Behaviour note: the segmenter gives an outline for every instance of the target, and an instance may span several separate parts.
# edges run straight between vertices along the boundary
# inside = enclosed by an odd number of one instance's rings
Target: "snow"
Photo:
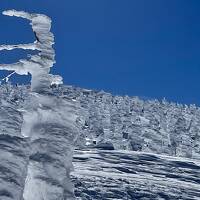
[[[1,162],[0,167],[0,199],[4,198],[19,200],[55,200],[74,199],[73,188],[69,174],[73,168],[72,163],[72,152],[74,144],[79,132],[77,122],[80,122],[76,109],[76,102],[72,101],[66,101],[53,94],[50,86],[62,84],[62,76],[49,74],[51,68],[55,62],[54,58],[55,54],[53,47],[54,41],[54,35],[50,32],[51,26],[51,19],[45,15],[37,14],[31,14],[23,11],[9,10],[3,12],[4,15],[11,16],[21,17],[29,20],[35,35],[36,41],[29,44],[7,45],[1,45],[0,50],[26,49],[39,51],[38,55],[31,55],[29,59],[21,59],[16,63],[0,65],[0,70],[12,71],[13,72],[2,80],[8,81],[10,76],[16,73],[20,75],[24,75],[31,74],[31,90],[27,93],[25,99],[22,99],[23,93],[19,94],[13,91],[9,94],[15,96],[14,100],[3,99],[5,95],[2,95],[0,111],[0,158]],[[6,92],[10,92],[9,83],[5,86]],[[5,176],[2,170],[10,171]]]
[[[75,184],[75,194],[78,199],[91,199],[95,200],[106,199],[120,199],[118,200],[137,199],[199,199],[200,195],[199,178],[200,166],[200,162],[192,159],[179,158],[170,156],[164,156],[156,154],[152,154],[143,152],[117,151],[105,151],[85,149],[86,150],[76,150],[74,157],[74,172],[71,174]]]

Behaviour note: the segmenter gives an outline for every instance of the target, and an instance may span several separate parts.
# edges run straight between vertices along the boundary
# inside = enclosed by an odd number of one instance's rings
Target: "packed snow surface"
[[[84,150],[76,150],[74,156],[74,165],[75,171],[71,174],[76,187],[75,192],[77,199],[84,200],[103,200],[101,199],[110,200],[114,199],[117,200],[193,200],[200,200],[200,162],[196,160],[179,158],[141,152],[120,151],[118,150],[110,151],[90,149],[86,149]]]

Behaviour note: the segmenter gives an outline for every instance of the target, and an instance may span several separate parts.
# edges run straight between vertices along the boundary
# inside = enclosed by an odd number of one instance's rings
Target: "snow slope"
[[[60,193],[58,179],[64,174],[58,174],[51,166],[62,167],[64,151],[61,149],[69,146],[68,141],[76,141],[76,149],[73,162],[74,166],[74,171],[71,176],[75,184],[75,195],[80,199],[189,199],[200,199],[199,172],[200,172],[199,153],[198,149],[190,146],[186,146],[188,151],[192,148],[194,155],[190,156],[186,154],[173,154],[170,152],[160,150],[161,147],[156,138],[161,136],[159,134],[160,128],[156,128],[164,125],[159,121],[159,126],[154,126],[150,124],[146,125],[147,121],[147,113],[150,120],[154,117],[155,113],[161,113],[165,110],[168,110],[167,116],[176,116],[169,121],[166,121],[168,127],[172,127],[170,134],[176,134],[177,127],[182,131],[178,134],[182,138],[186,137],[188,133],[185,129],[185,124],[181,123],[176,127],[172,120],[179,121],[178,116],[184,116],[184,120],[193,119],[194,124],[190,123],[189,134],[197,134],[194,143],[198,144],[198,133],[199,108],[194,106],[184,106],[166,102],[164,103],[156,100],[146,101],[142,100],[137,97],[117,97],[104,92],[96,92],[70,86],[54,87],[50,89],[53,98],[62,100],[61,108],[53,114],[57,118],[57,113],[62,116],[60,131],[56,127],[56,131],[51,125],[52,121],[46,128],[46,133],[42,139],[40,134],[35,136],[30,140],[24,132],[23,127],[24,120],[21,112],[27,111],[26,103],[32,94],[28,86],[12,86],[8,84],[0,86],[0,92],[1,108],[0,113],[0,149],[1,163],[0,178],[1,184],[0,197],[7,197],[3,199],[20,199],[22,191],[26,191],[27,199],[31,199],[32,191],[41,191],[41,182],[45,181],[45,186],[56,193],[58,199]],[[111,116],[107,114],[107,118],[102,114],[103,110],[95,110],[100,106],[111,106],[112,112],[120,115],[127,110],[119,107],[126,101],[133,102],[137,100],[138,104],[129,104],[133,110],[132,115],[136,117],[144,117],[139,130],[143,131],[143,127],[148,127],[151,146],[155,149],[133,149],[127,145],[125,150],[121,150],[124,143],[122,139],[126,130],[123,124],[126,120],[120,121],[117,117],[114,122],[122,129],[116,129],[117,138],[107,134],[105,138],[105,132],[98,133],[99,125],[104,126],[104,120],[108,120]],[[99,145],[106,141],[112,143],[116,150],[99,150],[108,148],[108,146]],[[134,128],[130,128],[129,133],[136,137],[140,137],[140,132],[136,132]],[[31,171],[37,174],[35,182],[28,181],[32,175]],[[39,124],[34,128],[34,132],[42,131],[41,126]],[[49,171],[48,173],[41,171],[37,171],[37,169],[42,169],[45,165]],[[48,146],[42,146],[44,137],[48,139]],[[96,139],[97,144],[87,145],[83,142],[91,142]],[[127,137],[126,142],[130,144],[133,138]],[[145,105],[143,113],[140,110],[140,104]],[[35,167],[31,164],[28,168],[28,172],[25,170],[29,163],[35,163]],[[108,97],[111,98],[111,104],[105,103]],[[99,116],[99,121],[93,124],[96,116]],[[50,195],[44,198],[48,199],[54,194],[46,192]],[[121,99],[117,105],[115,103],[116,99]],[[89,113],[93,113],[93,118],[89,118]],[[151,114],[153,105],[156,110]],[[147,135],[141,135],[145,141]],[[152,134],[152,130],[156,131],[157,135]],[[81,137],[77,138],[76,131]],[[86,125],[88,119],[92,121]],[[164,133],[168,137],[169,131]],[[96,107],[92,104],[98,102]],[[31,126],[28,123],[26,129]],[[37,186],[36,188],[31,187],[30,185]],[[40,109],[49,110],[45,107]],[[62,172],[59,167],[58,173]],[[127,115],[127,121],[130,119]],[[56,177],[50,174],[56,174]],[[65,136],[68,140],[64,140]],[[69,187],[68,191],[72,191]]]
[[[97,146],[105,148],[123,149],[128,150],[141,151],[182,157],[186,157],[200,159],[200,108],[194,105],[185,105],[168,102],[165,99],[161,101],[155,100],[143,100],[139,97],[117,96],[101,91],[93,91],[70,86],[63,86],[60,90],[60,95],[64,98],[74,100],[79,105],[79,109],[82,109],[81,116],[85,122],[80,134],[80,139],[78,143],[81,146]]]
[[[100,200],[104,199],[107,200],[111,199],[120,200],[163,200],[196,200],[200,199],[200,162],[196,160],[179,158],[175,157],[163,156],[156,154],[150,154],[142,152],[118,151],[93,150],[89,149],[83,151],[77,150],[74,156],[74,165],[75,171],[71,174],[76,187],[75,192],[77,199],[86,200]]]

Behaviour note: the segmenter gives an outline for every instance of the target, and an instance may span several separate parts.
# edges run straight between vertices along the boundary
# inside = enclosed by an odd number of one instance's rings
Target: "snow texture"
[[[109,200],[115,199],[116,200],[193,200],[200,200],[200,162],[196,160],[158,155],[141,152],[126,151],[122,150],[108,151],[102,150],[88,149],[86,150],[76,150],[74,156],[74,167],[75,169],[72,175],[75,185],[75,193],[78,200],[100,200],[104,199]]]
[[[60,129],[60,133],[70,137],[69,132],[75,134],[71,134],[72,139],[65,140],[61,141],[63,146],[68,147],[68,142],[77,140],[76,145],[76,149],[73,162],[74,166],[74,171],[71,176],[75,184],[75,194],[78,199],[88,200],[103,199],[182,199],[187,200],[200,198],[199,176],[200,168],[199,158],[200,154],[199,148],[200,108],[193,105],[185,106],[180,104],[170,103],[165,100],[161,101],[153,100],[143,100],[137,97],[127,97],[113,96],[108,93],[89,90],[68,86],[62,86],[58,87],[52,87],[51,91],[55,98],[62,99],[61,109],[56,110],[62,117],[63,121],[59,122],[65,127],[71,127],[70,131],[63,132],[64,128]],[[2,160],[7,159],[6,162],[1,162],[5,170],[11,171],[0,178],[4,186],[5,191],[15,196],[25,187],[26,195],[36,194],[29,191],[41,191],[42,179],[34,178],[29,181],[29,177],[34,173],[38,176],[41,172],[44,177],[51,177],[51,173],[47,174],[42,172],[41,162],[48,162],[49,166],[55,162],[49,158],[57,158],[54,152],[57,152],[57,156],[61,156],[59,162],[62,163],[62,149],[55,149],[58,145],[57,134],[52,133],[51,128],[46,127],[45,135],[42,134],[34,135],[42,130],[38,122],[35,128],[31,126],[33,119],[38,119],[28,112],[25,119],[29,119],[25,124],[22,113],[27,112],[27,103],[32,94],[27,86],[12,86],[8,84],[0,87],[1,110],[0,117],[0,132],[4,134],[0,138],[1,143],[0,148],[0,156],[6,155]],[[55,145],[47,148],[41,147],[44,143],[37,143],[37,137],[49,138],[48,143],[56,141]],[[26,176],[27,172],[19,171],[15,169],[23,169],[22,166],[26,166],[30,156],[31,161],[28,170],[28,176]],[[51,185],[51,178],[46,181],[46,189],[56,190]],[[138,123],[137,130],[133,124],[128,130],[125,125],[130,123],[131,118],[133,123]],[[106,124],[109,134],[105,134],[104,130],[98,131]],[[22,184],[19,186],[14,184],[10,176]],[[36,112],[30,112],[36,115],[42,115],[41,110]],[[28,133],[31,134],[34,142],[30,142]],[[34,149],[31,158],[29,151],[30,147]],[[148,149],[143,143],[148,139]],[[14,185],[12,189],[8,190],[8,184]],[[159,120],[156,124],[154,121],[155,115]],[[178,141],[177,146],[173,146],[173,141]],[[188,138],[188,144],[184,142],[183,138]],[[79,139],[75,138],[77,132],[79,132]],[[9,135],[10,139],[4,139],[5,135]],[[172,146],[166,145],[162,140],[166,140],[166,144],[172,144]],[[108,106],[110,112],[106,111],[105,106]],[[24,186],[23,176],[27,181]],[[42,153],[38,154],[34,153],[35,150]],[[39,189],[32,186],[40,185]],[[43,118],[50,117],[49,113]],[[111,123],[104,123],[110,119]],[[9,154],[17,158],[6,156]],[[164,118],[162,113],[166,113]],[[186,120],[186,124],[181,122]],[[160,130],[165,128],[165,132]],[[35,163],[35,168],[31,163]],[[12,172],[17,175],[12,176]],[[57,191],[56,195],[61,194]],[[39,159],[45,159],[39,162]],[[51,199],[49,196],[45,199]],[[47,106],[42,109],[46,110]],[[128,111],[129,115],[125,115]],[[59,118],[57,114],[55,118]],[[28,130],[26,134],[24,130]],[[24,136],[20,136],[22,132]]]
[[[78,116],[76,105],[73,101],[65,101],[52,94],[52,96],[35,93],[33,93],[24,86],[19,86],[15,91],[8,85],[2,85],[0,91],[0,176],[0,199],[5,200],[33,200],[55,200],[74,199],[73,188],[69,175],[70,171],[73,169],[72,162],[72,152],[75,140],[79,131],[77,122]]]

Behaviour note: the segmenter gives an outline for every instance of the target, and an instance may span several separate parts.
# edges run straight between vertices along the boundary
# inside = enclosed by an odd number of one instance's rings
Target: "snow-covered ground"
[[[37,163],[44,164],[47,166],[54,165],[55,159],[59,158],[59,163],[63,163],[62,156],[67,157],[60,148],[61,143],[64,148],[68,148],[69,144],[63,139],[69,136],[73,138],[77,131],[81,136],[77,141],[77,149],[75,152],[73,164],[75,169],[72,175],[75,185],[75,195],[81,199],[141,199],[200,199],[200,162],[198,158],[199,152],[198,148],[199,138],[198,123],[190,125],[190,135],[196,134],[196,151],[196,157],[190,158],[166,155],[160,153],[160,143],[155,140],[150,141],[151,146],[155,148],[154,153],[141,151],[121,150],[109,150],[105,151],[110,145],[98,146],[101,142],[97,140],[97,144],[88,145],[87,150],[83,142],[84,138],[89,143],[93,142],[87,135],[95,137],[95,129],[98,133],[99,124],[103,126],[103,120],[111,118],[114,123],[125,124],[126,118],[121,122],[111,116],[106,116],[98,112],[91,101],[91,98],[98,100],[99,93],[93,93],[88,97],[84,95],[85,90],[74,88],[70,91],[68,86],[52,89],[52,97],[56,105],[57,99],[61,102],[59,109],[54,108],[54,114],[48,115],[44,118],[55,117],[57,112],[62,117],[60,123],[63,126],[57,126],[56,131],[53,131],[52,126],[56,127],[54,122],[45,127],[46,133],[39,136],[41,137],[45,136],[48,140],[46,147],[40,142],[28,138],[24,131],[31,127],[32,119],[26,116],[27,122],[23,117],[22,113],[29,113],[27,107],[31,103],[30,99],[32,94],[27,86],[20,86],[16,87],[8,84],[0,86],[0,195],[0,199],[6,200],[17,199],[21,200],[24,191],[32,191],[24,188],[32,188],[35,184],[28,180],[35,168],[31,171],[32,164],[30,162],[34,162],[37,168]],[[108,140],[113,143],[115,147],[123,143],[123,133],[126,127],[122,127],[116,131],[118,138],[114,137],[112,141],[110,134]],[[178,110],[176,105],[165,105],[158,104],[156,113],[162,113],[162,110],[171,108],[174,113],[187,112],[181,108]],[[52,176],[56,171],[52,171],[49,176],[45,175],[45,183],[50,188],[55,188],[55,185],[51,187],[59,176]],[[199,121],[199,107],[187,109],[193,121]],[[180,123],[178,128],[171,129],[170,134],[177,134],[176,130],[181,130],[179,136],[183,137],[189,133],[185,131],[185,124]],[[92,124],[92,118],[89,125],[85,123],[92,112],[100,117],[98,123]],[[126,111],[116,107],[115,103],[110,105],[114,113],[122,112]],[[156,135],[151,132],[153,126],[147,125],[149,131],[147,136],[156,139]],[[34,113],[40,113],[42,109],[46,114],[48,106],[42,106]],[[43,130],[38,123],[33,129],[37,133]],[[128,132],[136,137],[137,133],[134,125],[131,133],[131,126]],[[146,122],[144,119],[138,126],[142,132]],[[76,120],[68,116],[78,116],[76,123],[76,128],[71,126]],[[138,111],[134,111],[132,115],[137,116],[143,115]],[[103,107],[106,103],[102,100],[97,104]],[[105,132],[101,132],[103,141],[106,141]],[[134,138],[127,138],[126,143],[131,142]],[[151,114],[151,109],[146,108],[145,112]],[[146,107],[154,102],[144,102]],[[154,125],[154,131],[159,135],[159,131]],[[107,94],[100,92],[104,99]],[[138,105],[130,105],[136,110]],[[104,150],[93,149],[99,147],[104,148]],[[58,143],[58,132],[61,139]],[[186,146],[190,152],[191,146]],[[169,131],[162,134],[168,135]],[[122,104],[124,99],[122,98],[120,104]],[[173,120],[179,120],[174,116]],[[112,97],[114,102],[116,97]],[[168,126],[173,126],[169,122]],[[27,172],[28,163],[30,164]],[[148,137],[143,135],[144,139]],[[42,177],[36,177],[38,180]],[[111,123],[110,129],[113,128]],[[37,185],[42,182],[38,181]],[[67,134],[74,132],[75,134]]]
[[[189,159],[157,155],[158,154],[150,154],[141,152],[119,151],[107,151],[91,149],[86,150],[76,150],[74,156],[73,165],[74,163],[74,171],[72,175],[75,185],[75,193],[78,199],[85,200],[106,200],[111,199],[126,200],[130,199],[153,200],[159,199],[160,200],[191,200],[193,199],[200,200],[200,161]]]

